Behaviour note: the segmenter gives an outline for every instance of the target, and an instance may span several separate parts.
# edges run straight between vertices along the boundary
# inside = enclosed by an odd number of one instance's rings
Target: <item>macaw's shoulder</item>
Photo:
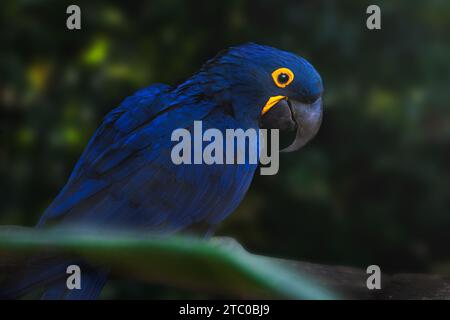
[[[168,105],[167,101],[168,97],[167,95],[171,88],[169,85],[158,83],[139,90],[132,95],[124,99],[119,106],[106,115],[103,122],[106,125],[114,123],[114,128],[123,133],[127,133],[140,125],[149,118],[161,111]]]
[[[120,105],[108,113],[104,118],[101,124],[94,134],[69,178],[69,182],[75,180],[84,170],[88,165],[94,161],[104,152],[113,145],[141,126],[163,110],[169,105],[167,96],[171,88],[169,85],[157,83],[139,90],[132,95],[124,99]]]

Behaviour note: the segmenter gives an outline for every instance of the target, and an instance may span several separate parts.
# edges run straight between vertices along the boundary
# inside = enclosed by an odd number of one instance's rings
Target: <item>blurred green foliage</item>
[[[299,153],[282,156],[279,175],[256,177],[249,193],[235,214],[226,221],[218,233],[234,236],[252,252],[317,262],[365,267],[370,264],[379,264],[383,271],[450,272],[450,154],[450,2],[443,0],[421,1],[237,1],[202,1],[154,0],[145,2],[99,1],[77,1],[82,11],[82,31],[68,31],[65,26],[67,1],[4,1],[0,3],[1,28],[0,33],[0,223],[32,225],[64,184],[82,150],[104,115],[136,90],[155,82],[178,83],[196,71],[202,63],[223,48],[249,41],[270,45],[300,54],[312,62],[322,75],[326,89],[324,123],[316,139]],[[382,7],[382,30],[368,31],[365,26],[367,5],[376,3]],[[164,289],[144,288],[158,297]],[[122,291],[114,287],[119,297]]]
[[[111,274],[118,273],[126,276],[128,280],[135,279],[145,282],[164,284],[203,292],[214,293],[223,297],[234,298],[271,298],[328,300],[342,298],[322,286],[318,280],[311,280],[304,270],[296,270],[290,262],[251,254],[231,238],[215,238],[208,242],[188,236],[157,237],[128,230],[109,230],[95,231],[71,229],[52,229],[48,230],[8,226],[0,228],[0,282],[0,286],[5,278],[7,281],[11,270],[16,270],[30,254],[53,256],[61,253],[82,258],[97,265],[107,265]]]

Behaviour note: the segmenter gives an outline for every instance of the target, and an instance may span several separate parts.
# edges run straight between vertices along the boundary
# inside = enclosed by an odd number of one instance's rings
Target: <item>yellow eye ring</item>
[[[272,72],[272,78],[276,85],[281,88],[284,88],[290,84],[294,79],[294,74],[290,69],[286,68],[280,68]]]

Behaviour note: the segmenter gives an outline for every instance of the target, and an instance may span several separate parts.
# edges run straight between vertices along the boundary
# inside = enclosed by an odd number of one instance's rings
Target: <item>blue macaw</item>
[[[209,61],[198,72],[181,84],[175,87],[163,84],[155,84],[138,91],[126,99],[106,116],[86,147],[75,167],[67,183],[42,216],[37,226],[39,228],[56,225],[86,225],[96,228],[126,228],[168,234],[200,225],[210,231],[234,210],[242,200],[252,180],[258,164],[214,165],[199,164],[193,165],[176,165],[171,160],[171,133],[179,127],[191,130],[194,120],[202,120],[204,128],[228,129],[271,128],[296,130],[295,140],[285,151],[292,151],[300,148],[318,132],[322,118],[322,99],[323,87],[321,77],[311,64],[297,55],[270,47],[250,43],[225,50]],[[66,268],[70,261],[62,260],[40,270],[25,273],[11,284],[0,288],[0,296],[17,297],[39,285],[45,288],[44,299],[92,299],[98,296],[107,279],[108,270],[86,266],[82,273],[83,289],[70,291],[66,287]]]

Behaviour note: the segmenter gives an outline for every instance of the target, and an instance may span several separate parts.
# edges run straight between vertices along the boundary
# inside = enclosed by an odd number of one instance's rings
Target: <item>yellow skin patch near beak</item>
[[[281,100],[286,99],[287,99],[286,96],[278,95],[280,96],[273,96],[269,98],[264,107],[262,110],[261,115],[263,115],[267,112],[276,104]]]

